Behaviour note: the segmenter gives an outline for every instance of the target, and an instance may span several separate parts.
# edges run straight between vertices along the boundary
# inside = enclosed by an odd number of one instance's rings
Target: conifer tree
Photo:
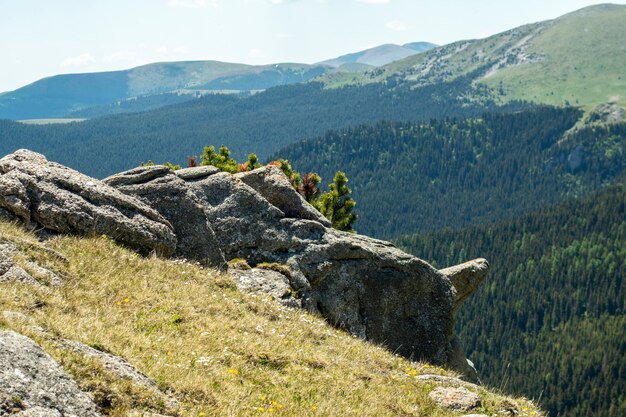
[[[201,165],[205,166],[210,165],[214,166],[218,168],[222,171],[232,173],[236,173],[238,170],[236,161],[230,157],[230,152],[226,146],[221,146],[219,149],[219,153],[215,152],[215,146],[206,146],[201,158]]]
[[[262,165],[258,162],[258,158],[256,154],[252,153],[248,155],[248,160],[244,163],[238,165],[238,171],[241,172],[251,171],[258,168],[262,167]]]
[[[329,191],[322,194],[318,202],[318,208],[323,215],[332,222],[332,228],[345,231],[354,232],[352,226],[358,217],[351,212],[357,203],[349,196],[352,192],[347,185],[348,180],[344,172],[338,171],[335,176],[333,181],[329,186]]]

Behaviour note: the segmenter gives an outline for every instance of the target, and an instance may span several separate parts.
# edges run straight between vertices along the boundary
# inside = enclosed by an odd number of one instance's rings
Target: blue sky
[[[185,60],[215,60],[256,64],[280,62],[297,62],[312,63],[381,44],[426,41],[443,44],[463,39],[485,37],[527,23],[554,18],[561,15],[598,2],[582,0],[441,0],[437,1],[415,0],[0,0],[0,91],[12,90],[41,78],[56,74],[124,69],[151,62]],[[614,1],[623,5],[626,1]]]

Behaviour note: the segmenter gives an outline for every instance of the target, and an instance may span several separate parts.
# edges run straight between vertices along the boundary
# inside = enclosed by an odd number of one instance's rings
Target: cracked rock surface
[[[57,363],[32,340],[12,331],[0,331],[0,397],[19,399],[20,407],[25,410],[20,412],[19,416],[43,417],[56,416],[67,417],[98,417],[102,415],[95,404],[88,395],[79,389],[75,381],[70,378]],[[6,416],[11,415],[0,407],[0,416]]]
[[[4,212],[3,217],[17,219],[31,229],[44,229],[48,231],[67,234],[90,235],[105,234],[126,245],[143,253],[156,252],[165,256],[171,255],[176,247],[176,239],[171,226],[158,212],[133,197],[128,196],[101,182],[64,166],[47,160],[43,155],[26,150],[19,150],[0,159],[0,208]]]

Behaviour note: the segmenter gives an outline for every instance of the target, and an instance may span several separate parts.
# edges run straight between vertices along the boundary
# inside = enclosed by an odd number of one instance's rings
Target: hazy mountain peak
[[[427,42],[414,42],[403,45],[389,44],[381,45],[354,53],[343,55],[336,58],[320,62],[317,64],[327,65],[336,68],[348,63],[352,63],[365,64],[375,66],[385,65],[412,55],[429,50],[437,46],[437,45]]]

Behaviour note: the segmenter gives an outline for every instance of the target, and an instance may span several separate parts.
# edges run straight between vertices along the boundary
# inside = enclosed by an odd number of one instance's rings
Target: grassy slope
[[[527,42],[526,53],[545,57],[544,61],[508,66],[484,78],[480,76],[476,80],[494,89],[494,94],[498,94],[501,86],[504,91],[503,101],[519,99],[554,105],[570,104],[591,107],[610,100],[626,107],[626,5],[599,5],[586,8],[561,17],[555,20],[526,25],[484,39],[460,41],[400,60],[364,74],[328,74],[319,78],[329,87],[338,87],[350,84],[364,84],[383,81],[387,78],[396,76],[419,85],[435,83],[453,79],[479,69],[487,74],[492,66],[506,56],[518,50],[520,45]]]
[[[522,99],[557,105],[564,104],[566,100],[573,105],[580,104],[592,105],[612,101],[626,107],[626,17],[626,6],[604,5],[585,9],[562,17],[547,26],[545,30],[531,42],[530,52],[545,55],[545,61],[522,65],[505,69],[483,80],[488,85],[496,89],[502,81],[508,99]]]
[[[290,416],[392,416],[433,416],[458,415],[436,407],[427,396],[433,385],[415,380],[413,375],[425,373],[448,374],[445,370],[409,361],[329,327],[324,321],[302,311],[286,309],[263,296],[238,292],[229,277],[189,264],[139,257],[104,238],[83,239],[67,237],[55,239],[46,245],[67,257],[67,263],[43,250],[33,237],[6,223],[0,223],[0,241],[13,240],[28,255],[14,260],[23,266],[29,257],[64,275],[67,279],[62,287],[37,287],[0,282],[0,311],[21,311],[53,335],[80,341],[124,357],[155,380],[179,402],[181,416],[232,416],[270,414]],[[108,415],[123,416],[132,407],[167,413],[172,411],[128,382],[116,380],[95,362],[63,349],[54,337],[41,335],[25,323],[5,318],[0,314],[0,326],[10,327],[35,339],[77,379],[83,388],[98,392],[109,404]],[[540,415],[539,411],[527,400],[503,397],[480,388],[483,407],[475,411],[490,414],[512,403],[522,415]]]

